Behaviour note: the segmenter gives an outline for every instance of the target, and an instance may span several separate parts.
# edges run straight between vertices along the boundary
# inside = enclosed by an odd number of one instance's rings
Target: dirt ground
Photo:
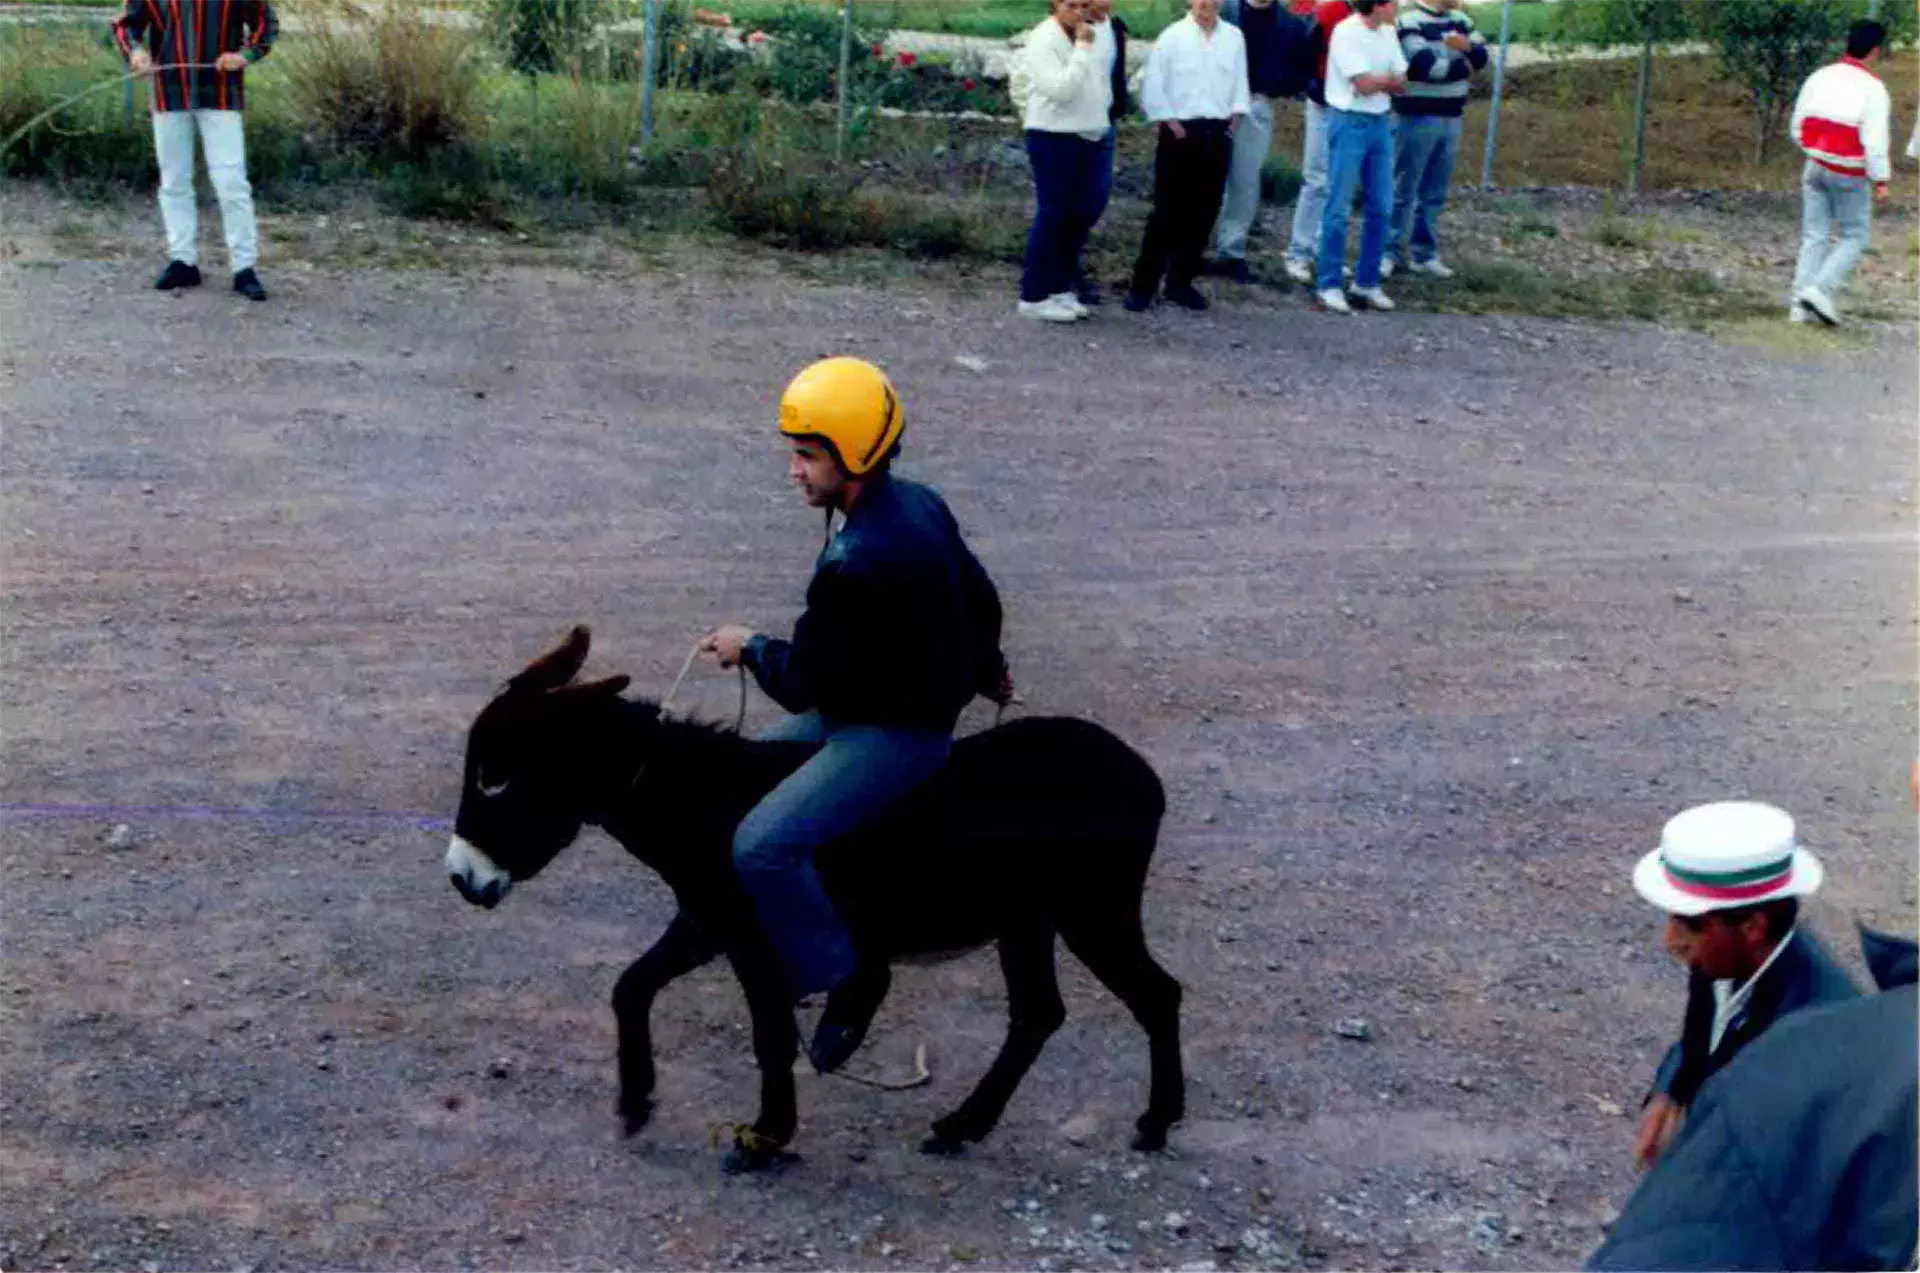
[[[1006,277],[901,273],[886,288],[745,253],[355,268],[285,253],[264,270],[274,301],[147,292],[147,238],[122,259],[84,259],[60,247],[57,204],[0,193],[0,543],[4,543],[4,957],[0,988],[0,1265],[7,1268],[788,1267],[1548,1268],[1576,1265],[1630,1187],[1630,1112],[1679,1019],[1684,988],[1627,876],[1668,815],[1706,798],[1763,797],[1793,810],[1830,876],[1809,917],[1857,969],[1850,920],[1913,927],[1915,331],[1901,324],[1793,355],[1650,326],[1411,314],[1348,321],[1255,301],[1042,331],[1014,320]],[[612,981],[670,914],[666,891],[597,832],[491,914],[467,907],[441,873],[444,834],[406,820],[452,812],[464,729],[501,680],[578,620],[596,627],[595,672],[627,671],[658,694],[704,627],[731,618],[782,628],[795,614],[819,529],[785,487],[771,405],[792,370],[830,351],[875,357],[899,380],[911,417],[906,470],[943,488],[1007,598],[1009,650],[1030,710],[1093,716],[1139,746],[1165,775],[1172,806],[1148,894],[1149,940],[1184,986],[1190,1115],[1164,1156],[1124,1148],[1145,1093],[1145,1042],[1124,1011],[1063,955],[1069,1014],[992,1139],[959,1161],[922,1158],[916,1142],[986,1066],[1005,1005],[990,955],[902,973],[862,1063],[897,1074],[924,1040],[934,1083],[894,1095],[804,1076],[800,1164],[767,1179],[722,1179],[713,1129],[752,1114],[755,1086],[740,995],[720,968],[669,990],[654,1013],[662,1107],[640,1138],[622,1142],[614,1116]],[[210,821],[147,813],[23,814],[20,804],[262,809],[282,816]],[[712,677],[694,696],[721,715],[730,683]]]

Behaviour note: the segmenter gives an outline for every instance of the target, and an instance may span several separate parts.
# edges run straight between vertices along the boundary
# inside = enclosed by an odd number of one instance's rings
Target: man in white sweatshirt
[[[1792,119],[1792,134],[1808,158],[1802,178],[1803,207],[1802,236],[1789,317],[1801,323],[1810,315],[1831,327],[1840,321],[1833,298],[1869,243],[1874,203],[1886,200],[1890,175],[1890,98],[1884,85],[1871,68],[1880,61],[1887,31],[1878,21],[1860,20],[1849,29],[1846,56],[1810,76],[1799,93]],[[1838,243],[1831,242],[1837,225]]]
[[[1021,54],[1025,98],[1025,138],[1034,180],[1037,206],[1025,250],[1017,313],[1045,322],[1073,322],[1088,315],[1075,293],[1081,254],[1097,215],[1103,189],[1100,166],[1108,154],[1103,144],[1111,125],[1109,110],[1112,100],[1110,58],[1101,58],[1086,0],[1053,0],[1051,15],[1032,31]]]

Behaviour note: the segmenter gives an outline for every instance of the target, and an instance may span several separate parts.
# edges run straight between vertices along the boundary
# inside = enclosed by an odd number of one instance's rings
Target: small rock
[[[1355,1017],[1341,1019],[1335,1026],[1336,1033],[1342,1037],[1359,1041],[1368,1041],[1371,1037],[1371,1030],[1368,1022],[1364,1018]]]
[[[1470,1092],[1478,1090],[1479,1084],[1472,1076],[1460,1076],[1455,1081],[1455,1085],[1461,1090]]]
[[[1674,602],[1682,604],[1691,604],[1694,600],[1694,594],[1689,588],[1676,588],[1673,594]]]
[[[1502,1218],[1496,1213],[1481,1213],[1473,1220],[1470,1231],[1474,1240],[1482,1246],[1493,1246],[1499,1244],[1503,1236],[1503,1227]]]
[[[1084,1145],[1099,1131],[1099,1121],[1091,1115],[1083,1114],[1063,1122],[1058,1129],[1063,1138],[1073,1145]]]
[[[131,846],[133,839],[131,828],[128,824],[122,823],[114,826],[107,834],[103,840],[107,848],[119,850],[127,848]]]
[[[1216,1273],[1217,1265],[1212,1259],[1204,1259],[1186,1263],[1179,1266],[1179,1273]]]
[[[331,1068],[331,1063],[329,1059],[323,1057],[316,1060],[316,1069],[323,1071],[329,1071]]]
[[[1088,1220],[1089,1228],[1096,1232],[1104,1231],[1110,1223],[1109,1217],[1101,1213],[1094,1213]]]
[[[1610,1117],[1620,1117],[1624,1112],[1623,1108],[1616,1102],[1604,1098],[1596,1101],[1597,1110],[1603,1115]]]
[[[1172,1233],[1177,1234],[1183,1234],[1187,1232],[1189,1225],[1187,1218],[1178,1211],[1170,1211],[1163,1217],[1162,1227]]]
[[[983,373],[987,371],[989,365],[985,359],[970,355],[956,355],[953,360],[957,365],[967,370],[977,373]]]
[[[500,1080],[508,1079],[512,1073],[511,1061],[506,1058],[498,1058],[489,1064],[487,1071],[488,1077]]]

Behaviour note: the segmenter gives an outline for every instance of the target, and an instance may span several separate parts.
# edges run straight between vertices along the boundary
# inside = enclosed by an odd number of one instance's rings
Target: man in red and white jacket
[[[1801,88],[1792,118],[1792,134],[1808,158],[1802,180],[1803,202],[1802,236],[1790,313],[1792,321],[1805,321],[1808,313],[1830,326],[1840,321],[1832,299],[1869,243],[1874,202],[1886,200],[1890,175],[1890,100],[1886,87],[1870,67],[1879,62],[1887,31],[1878,21],[1860,20],[1848,30],[1846,57],[1812,74]],[[1831,241],[1837,225],[1840,240]]]

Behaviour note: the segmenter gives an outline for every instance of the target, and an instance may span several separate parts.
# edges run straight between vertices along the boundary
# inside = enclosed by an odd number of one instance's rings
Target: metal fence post
[[[656,0],[645,0],[643,16],[643,38],[641,112],[641,144],[643,152],[650,150],[654,131],[654,97],[658,51],[659,26]]]
[[[1491,187],[1498,125],[1503,96],[1505,72],[1510,42],[1514,0],[1503,0],[1499,41],[1495,69],[1492,99],[1489,112],[1480,182],[1480,187],[1484,190]]]
[[[847,107],[853,21],[853,0],[843,0],[841,42],[837,83],[836,161],[843,159],[847,132]]]
[[[1636,195],[1640,192],[1644,163],[1644,149],[1646,122],[1649,109],[1650,80],[1654,43],[1654,28],[1649,17],[1639,63],[1632,163],[1629,186],[1632,193]]]

